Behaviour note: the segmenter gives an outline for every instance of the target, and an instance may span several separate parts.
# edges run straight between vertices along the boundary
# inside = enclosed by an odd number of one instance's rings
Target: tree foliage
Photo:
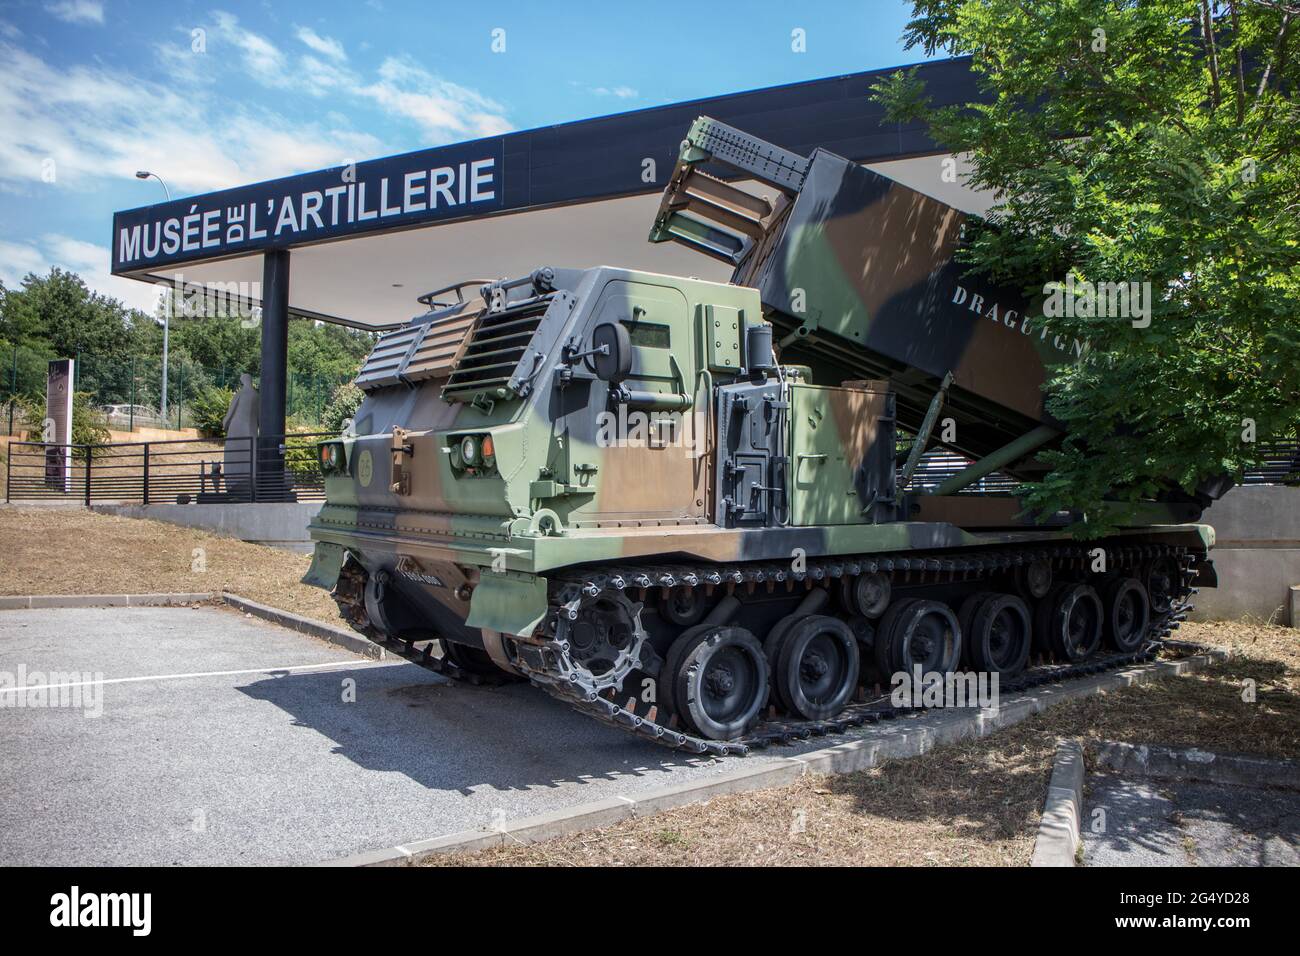
[[[1148,327],[1125,318],[1039,317],[1050,332],[1089,342],[1084,358],[1053,368],[1048,386],[1048,408],[1068,429],[1061,448],[1043,454],[1053,471],[1029,489],[1029,504],[1050,513],[1060,508],[1082,509],[1093,532],[1106,528],[1102,499],[1136,502],[1174,484],[1191,494],[1203,480],[1251,466],[1259,454],[1255,439],[1293,437],[1300,414],[1300,55],[1300,3],[1265,0],[915,0],[907,45],[971,56],[979,96],[961,107],[933,108],[916,74],[900,71],[877,85],[876,94],[893,120],[924,119],[937,143],[971,159],[970,186],[995,193],[997,201],[962,253],[973,267],[1041,299],[1047,282],[1149,282],[1153,301]]]
[[[342,384],[335,391],[322,416],[321,426],[322,430],[337,434],[342,433],[345,421],[354,418],[358,409],[364,398],[364,392],[350,381]]]
[[[89,289],[77,274],[54,268],[47,276],[28,275],[17,289],[0,289],[0,394],[39,398],[44,394],[48,361],[57,358],[78,358],[77,387],[100,404],[131,402],[158,407],[161,397],[161,360],[163,345],[161,314],[152,317]],[[169,325],[168,358],[169,406],[206,404],[222,389],[237,386],[241,372],[259,376],[261,331],[258,323],[237,315],[207,315],[188,317],[173,305]],[[304,319],[289,322],[288,366],[295,385],[318,394],[319,400],[300,403],[309,408],[322,408],[338,384],[353,377],[374,342],[373,334]],[[210,406],[204,412],[204,427],[211,426]]]

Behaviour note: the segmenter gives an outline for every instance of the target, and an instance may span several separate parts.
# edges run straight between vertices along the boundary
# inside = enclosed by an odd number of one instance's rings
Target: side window
[[[631,341],[635,347],[646,348],[653,348],[670,350],[672,346],[671,326],[650,322],[640,317],[642,313],[638,310],[634,310],[638,316],[633,318],[620,320],[628,328]]]

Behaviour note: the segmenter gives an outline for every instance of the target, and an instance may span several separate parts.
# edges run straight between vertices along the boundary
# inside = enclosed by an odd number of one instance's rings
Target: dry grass
[[[308,567],[310,557],[155,521],[111,516],[74,508],[55,507],[31,508],[4,507],[0,509],[0,594],[150,593],[228,590],[254,600],[333,624],[339,624],[338,610],[325,591],[299,582]],[[202,548],[205,571],[194,571],[196,548]]]
[[[1179,636],[1232,646],[1234,657],[1206,672],[1067,703],[987,738],[941,747],[923,756],[844,776],[807,778],[787,787],[730,796],[535,845],[501,847],[479,853],[433,858],[428,865],[708,865],[712,866],[827,865],[1026,865],[1030,859],[1057,737],[1087,737],[1186,746],[1291,759],[1300,758],[1300,697],[1295,689],[1300,670],[1300,638],[1295,630],[1244,624],[1188,625]],[[1241,701],[1245,679],[1256,681],[1256,702]]]

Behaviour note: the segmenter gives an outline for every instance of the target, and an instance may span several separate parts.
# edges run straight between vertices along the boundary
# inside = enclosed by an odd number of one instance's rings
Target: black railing
[[[197,439],[123,443],[55,445],[37,442],[11,442],[5,466],[7,481],[6,500],[77,500],[89,504],[96,502],[150,503],[314,501],[324,499],[324,481],[318,465],[317,443],[334,433],[320,432],[260,439]],[[1258,467],[1245,472],[1241,485],[1300,484],[1300,441],[1260,443]],[[942,452],[926,453],[906,490],[914,492],[931,490],[972,463],[961,456]],[[963,493],[1011,493],[1019,483],[1007,476],[996,472],[978,481]]]
[[[6,500],[78,500],[84,503],[227,503],[305,501],[324,499],[324,485],[317,454],[317,441],[335,436],[331,433],[312,433],[262,438],[168,440],[130,443],[57,445],[35,442],[10,442],[6,465],[7,489]]]
[[[1246,485],[1277,484],[1295,485],[1300,484],[1300,440],[1261,442],[1257,452],[1258,465],[1245,473],[1241,483]]]
[[[1258,464],[1243,474],[1240,485],[1300,485],[1300,441],[1262,441],[1254,452]],[[972,460],[956,454],[942,451],[927,451],[923,457],[910,482],[905,490],[914,493],[930,491],[971,464]],[[1020,482],[1002,473],[996,472],[963,489],[962,494],[1007,494],[1015,491]]]
[[[912,493],[930,492],[947,479],[954,476],[972,464],[972,460],[959,455],[940,451],[929,451],[923,455],[905,490]],[[962,494],[1009,494],[1019,486],[1019,482],[1004,474],[996,472],[978,480],[963,490]]]

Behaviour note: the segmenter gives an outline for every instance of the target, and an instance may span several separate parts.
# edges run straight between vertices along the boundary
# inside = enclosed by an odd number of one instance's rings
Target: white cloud
[[[612,96],[621,99],[626,99],[638,97],[638,90],[627,86],[603,87],[604,86],[591,88],[590,92],[599,96]]]
[[[110,275],[110,248],[56,233],[48,233],[38,239],[17,242],[0,240],[0,277],[8,288],[17,288],[28,272],[44,276],[55,266],[78,274],[92,290],[118,299],[128,306],[153,314],[159,295],[158,290],[151,284]]]
[[[94,23],[102,25],[104,21],[104,10],[102,0],[59,0],[55,2],[46,4],[45,9],[54,16],[69,23]]]
[[[389,57],[383,61],[373,82],[368,82],[346,64],[347,56],[340,41],[322,36],[303,26],[295,31],[298,38],[319,57],[306,52],[293,61],[268,39],[241,26],[236,16],[219,10],[213,14],[217,40],[228,42],[239,51],[240,60],[249,77],[272,89],[289,89],[319,97],[338,93],[366,98],[392,115],[415,122],[429,145],[508,132],[513,127],[505,117],[503,106],[477,92],[431,73],[410,57]]]
[[[239,50],[243,64],[250,74],[261,81],[275,85],[288,85],[293,81],[285,69],[286,57],[272,42],[260,35],[240,26],[235,15],[222,11],[213,11],[218,39],[228,41]]]
[[[299,40],[311,49],[334,60],[345,61],[347,56],[341,42],[331,37],[323,37],[308,27],[298,27],[296,34]]]
[[[501,105],[475,91],[433,75],[409,57],[389,57],[382,62],[376,82],[359,88],[355,92],[370,98],[387,111],[414,121],[422,130],[431,143],[495,135],[508,131],[513,127],[506,119]]]
[[[381,155],[386,148],[376,137],[313,118],[295,122],[273,113],[214,101],[204,90],[176,89],[96,66],[55,67],[19,47],[0,41],[0,59],[10,64],[0,75],[0,146],[0,185],[40,182],[48,159],[53,161],[56,188],[87,188],[102,177],[131,177],[138,168],[157,171],[176,192],[207,191],[334,165],[355,157]],[[143,202],[155,198],[142,193]]]
[[[305,91],[315,96],[323,96],[330,92],[341,89],[348,90],[356,86],[356,76],[348,70],[309,55],[300,57],[298,77],[305,83]]]
[[[216,25],[214,51],[219,51],[222,41],[231,44],[238,52],[241,65],[250,77],[265,86],[275,89],[286,89],[321,97],[336,91],[354,89],[360,82],[356,74],[344,65],[347,58],[342,46],[338,41],[320,36],[308,28],[299,28],[296,35],[309,48],[319,54],[303,53],[295,61],[266,38],[241,26],[234,15],[217,10],[213,15]]]

